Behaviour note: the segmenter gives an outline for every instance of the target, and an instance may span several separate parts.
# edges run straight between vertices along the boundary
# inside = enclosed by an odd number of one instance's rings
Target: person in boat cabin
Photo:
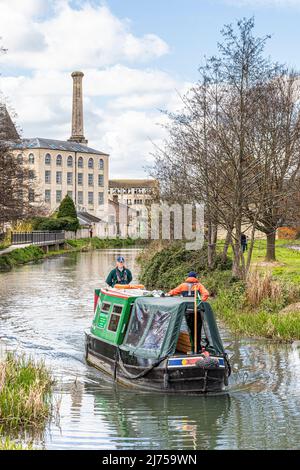
[[[107,277],[106,282],[110,287],[114,287],[116,284],[120,284],[124,285],[129,284],[132,280],[132,275],[131,271],[127,268],[125,266],[125,260],[123,256],[119,256],[117,259],[116,264],[116,268],[111,271]]]
[[[200,283],[198,278],[197,277],[197,273],[193,271],[190,271],[184,283],[181,284],[175,288],[169,291],[168,294],[170,296],[175,296],[192,297],[194,296],[194,292],[195,290],[199,291],[200,295],[201,295],[202,301],[206,301],[209,297],[209,293],[207,289]]]

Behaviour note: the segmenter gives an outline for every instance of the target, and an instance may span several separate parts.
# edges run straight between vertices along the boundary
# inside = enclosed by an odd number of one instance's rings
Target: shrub
[[[46,231],[51,231],[62,230],[61,225],[62,227],[62,223],[56,219],[47,218],[44,220],[39,224],[38,225],[37,230]]]
[[[150,259],[147,256],[147,249],[144,255],[140,256],[140,260],[142,268],[140,278],[141,282],[145,284],[148,288],[158,288],[169,289],[184,281],[189,271],[193,270],[197,272],[200,278],[207,275],[210,271],[207,262],[207,247],[205,246],[200,250],[185,250],[184,243],[174,243],[154,253]],[[218,269],[220,271],[229,269],[231,266],[231,260],[226,260],[224,264],[220,255],[216,255],[214,270]],[[152,249],[150,245],[149,249],[152,254]]]
[[[50,219],[47,217],[34,217],[32,220],[32,229],[35,230],[41,230],[40,227],[40,225],[44,222],[48,221]]]
[[[296,239],[300,237],[300,227],[280,227],[278,230],[278,238],[281,239]]]
[[[67,195],[66,195],[64,199],[61,201],[57,214],[57,218],[61,218],[70,217],[73,219],[77,219],[77,215],[75,205],[72,199],[72,198]]]
[[[61,203],[59,207],[58,212],[54,214],[50,217],[37,217],[33,219],[33,230],[50,231],[58,231],[62,230],[69,231],[77,231],[80,227],[80,225],[73,200],[68,196],[66,196]]]
[[[12,267],[12,263],[9,256],[7,255],[1,255],[0,258],[0,271],[9,271]]]
[[[79,226],[79,222],[77,218],[75,219],[71,217],[65,217],[61,218],[54,219],[50,218],[46,218],[48,219],[42,221],[38,226],[38,230],[51,231],[60,231],[58,230],[74,231],[78,230]]]

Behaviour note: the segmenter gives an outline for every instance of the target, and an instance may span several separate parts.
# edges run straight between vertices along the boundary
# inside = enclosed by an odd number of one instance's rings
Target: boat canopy
[[[161,297],[157,298],[149,297],[140,297],[135,300],[124,341],[120,349],[126,351],[130,354],[146,358],[159,359],[174,354],[182,324],[193,325],[194,311],[194,301],[190,299],[177,297]],[[224,355],[224,350],[217,326],[211,306],[205,302],[201,302],[198,306],[198,323],[203,336],[204,331],[210,348],[214,350],[217,355]]]

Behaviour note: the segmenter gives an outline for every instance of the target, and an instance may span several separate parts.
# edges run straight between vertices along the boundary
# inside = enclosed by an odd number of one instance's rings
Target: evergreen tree
[[[65,230],[76,231],[80,228],[80,224],[77,215],[75,205],[72,199],[67,194],[60,204],[57,215],[57,222],[61,221],[62,223],[60,229]]]
[[[68,217],[69,217],[77,219],[77,215],[75,205],[72,199],[72,198],[67,195],[66,195],[64,199],[61,202],[58,210],[57,217],[57,218]]]

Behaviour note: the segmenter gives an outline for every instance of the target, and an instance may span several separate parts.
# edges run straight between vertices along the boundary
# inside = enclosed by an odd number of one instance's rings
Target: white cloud
[[[141,109],[148,108],[159,108],[165,101],[165,94],[163,93],[147,92],[149,93],[137,93],[129,94],[125,96],[122,96],[110,102],[109,107],[112,109],[129,109],[133,108],[136,109],[143,108]]]
[[[89,145],[110,154],[110,172],[112,176],[145,176],[143,167],[149,163],[150,154],[153,150],[153,143],[159,145],[163,138],[164,130],[157,124],[165,122],[165,118],[158,109],[177,110],[181,105],[176,89],[183,94],[191,85],[176,80],[164,72],[157,70],[142,70],[116,65],[103,70],[85,69],[84,85],[84,107],[85,135],[89,141]],[[43,70],[34,72],[32,76],[0,77],[0,87],[18,113],[18,121],[24,130],[23,134],[27,137],[46,137],[64,140],[70,137],[71,126],[72,80],[69,73],[58,71],[47,72]]]
[[[87,1],[83,3],[80,9],[73,9],[67,0],[56,0],[52,2],[54,6],[54,14],[39,18],[37,12],[41,13],[50,3],[42,0],[29,0],[24,2],[19,0],[5,0],[0,3],[0,29],[5,47],[9,49],[9,53],[1,59],[2,63],[30,69],[65,70],[72,70],[78,68],[103,67],[119,62],[144,62],[150,59],[162,56],[168,52],[168,45],[155,34],[148,34],[138,37],[131,33],[128,21],[120,19],[113,15],[106,6],[93,6]],[[21,3],[21,9],[17,8],[16,3]]]
[[[93,6],[85,0],[79,9],[72,8],[67,0],[56,0],[50,3],[54,6],[49,17],[49,0],[27,0],[21,3],[23,8],[17,9],[18,0],[0,0],[0,25],[4,44],[9,50],[7,56],[0,58],[3,65],[17,66],[24,71],[13,76],[0,76],[0,88],[9,99],[18,116],[18,122],[23,129],[23,135],[27,137],[45,137],[64,140],[70,137],[71,128],[72,79],[69,73],[77,68],[85,73],[83,84],[84,94],[84,117],[85,135],[89,141],[89,145],[110,154],[110,177],[134,177],[145,176],[143,167],[149,163],[154,141],[159,146],[165,134],[163,129],[158,125],[167,119],[157,109],[173,110],[181,106],[176,90],[183,91],[188,85],[160,70],[144,64],[168,52],[168,45],[152,32],[137,37],[130,31],[130,21],[115,17],[105,6]]]
[[[159,91],[164,92],[174,87],[176,82],[171,76],[164,72],[158,70],[129,68],[118,64],[112,67],[107,68],[104,70],[89,70],[85,77],[86,86],[86,92],[98,96],[112,96],[125,95],[137,92],[142,93],[146,91],[158,92]]]

